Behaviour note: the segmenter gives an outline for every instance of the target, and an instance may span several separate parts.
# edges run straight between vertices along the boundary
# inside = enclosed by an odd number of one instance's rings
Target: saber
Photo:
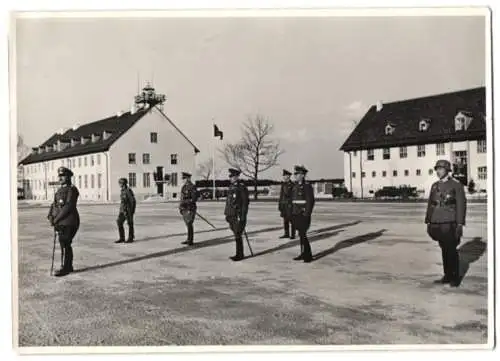
[[[216,229],[216,227],[205,218],[202,216],[197,212],[196,211],[196,215],[208,224],[213,228]]]
[[[247,241],[248,246],[252,257],[254,256],[253,251],[250,244],[247,234],[246,230],[244,230],[244,234]]]
[[[57,233],[55,229],[54,230],[54,241],[53,246],[52,259],[50,272],[50,276],[54,275],[53,274],[54,261],[55,251],[56,243]]]

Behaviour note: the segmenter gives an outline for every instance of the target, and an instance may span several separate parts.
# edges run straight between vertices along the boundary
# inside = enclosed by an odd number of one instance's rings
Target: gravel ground
[[[486,344],[487,340],[487,229],[486,204],[470,204],[468,211],[468,222],[461,245],[461,268],[465,276],[459,289],[433,285],[432,281],[441,275],[440,249],[427,235],[423,223],[425,204],[374,204],[317,202],[309,235],[316,260],[309,264],[293,261],[299,250],[298,240],[278,239],[282,232],[276,205],[271,203],[251,203],[247,231],[255,255],[235,264],[227,259],[235,252],[234,242],[223,218],[223,203],[199,203],[199,212],[218,227],[215,231],[198,218],[195,224],[195,247],[186,247],[180,244],[185,238],[185,229],[175,203],[139,204],[136,217],[136,243],[115,245],[117,205],[80,206],[82,224],[74,243],[74,264],[76,272],[65,278],[49,277],[52,246],[52,232],[45,219],[47,209],[25,208],[19,210],[19,291],[19,346],[154,346],[177,345],[330,345]]]

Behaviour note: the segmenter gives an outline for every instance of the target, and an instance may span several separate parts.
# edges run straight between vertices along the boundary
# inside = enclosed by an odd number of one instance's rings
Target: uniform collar
[[[442,183],[449,181],[451,178],[451,177],[449,174],[443,178],[438,181]]]

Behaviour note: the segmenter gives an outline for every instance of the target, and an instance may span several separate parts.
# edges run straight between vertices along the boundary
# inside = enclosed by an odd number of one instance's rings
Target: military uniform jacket
[[[292,190],[292,215],[304,215],[310,217],[312,213],[313,209],[315,203],[314,194],[312,187],[309,183],[305,182],[295,183]]]
[[[135,213],[136,205],[136,200],[133,191],[129,187],[125,187],[125,188],[121,190],[120,197],[121,202],[120,205],[120,213],[124,213],[128,215],[132,215]]]
[[[180,205],[179,207],[181,211],[187,210],[191,211],[195,211],[197,207],[196,205],[197,197],[197,190],[195,185],[191,182],[188,182],[182,186],[181,191],[181,200]]]
[[[73,185],[64,185],[55,192],[54,201],[51,205],[49,212],[48,218],[53,220],[54,225],[71,226],[79,226],[80,220],[79,214],[77,208],[77,203],[79,195],[78,189]]]
[[[288,182],[284,182],[282,183],[280,192],[278,210],[280,211],[281,215],[287,217],[291,216],[292,204],[292,198],[293,182],[289,181]]]
[[[247,188],[241,180],[235,183],[230,185],[227,196],[224,214],[227,217],[233,217],[246,218],[248,212],[249,198],[249,194]]]
[[[466,199],[463,185],[454,178],[450,177],[444,181],[437,181],[432,185],[429,197],[427,210],[425,219],[425,223],[455,223],[465,225],[466,209]]]

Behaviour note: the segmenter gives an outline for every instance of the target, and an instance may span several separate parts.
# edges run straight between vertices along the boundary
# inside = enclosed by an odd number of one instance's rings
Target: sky
[[[278,166],[261,175],[266,178],[279,178],[283,168],[292,169],[294,164],[304,164],[309,170],[309,178],[343,178],[343,154],[339,149],[354,127],[354,123],[377,101],[387,102],[465,89],[485,85],[485,21],[483,17],[394,17],[244,18],[151,18],[21,19],[16,25],[16,71],[18,132],[29,146],[39,145],[58,130],[104,118],[122,110],[129,110],[139,85],[151,80],[158,93],[167,95],[164,111],[200,149],[199,162],[211,156],[213,121],[224,133],[224,140],[216,145],[239,140],[242,121],[258,114],[268,119],[274,126],[273,138],[279,141],[284,151]],[[219,158],[216,167],[228,167]]]

